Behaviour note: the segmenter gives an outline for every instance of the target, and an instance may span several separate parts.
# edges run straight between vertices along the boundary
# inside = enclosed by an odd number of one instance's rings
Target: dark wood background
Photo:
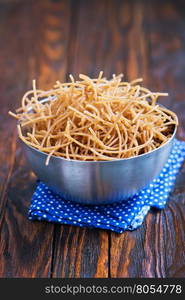
[[[21,96],[31,85],[32,78],[36,78],[39,87],[48,89],[58,79],[66,81],[70,72],[76,76],[81,72],[96,76],[101,69],[108,76],[114,73],[124,72],[127,81],[138,76],[144,78],[145,85],[154,90],[167,92],[171,95],[162,102],[178,114],[180,121],[178,137],[185,140],[185,1],[173,1],[75,0],[54,1],[44,0],[0,0],[0,142],[0,277],[185,277],[185,219],[185,168],[183,168],[177,178],[175,189],[164,211],[149,213],[144,223],[138,230],[117,234],[106,231],[58,225],[41,222],[31,222],[26,218],[31,197],[35,187],[35,177],[28,167],[17,139],[15,121],[7,115],[8,110],[13,110],[19,106]]]

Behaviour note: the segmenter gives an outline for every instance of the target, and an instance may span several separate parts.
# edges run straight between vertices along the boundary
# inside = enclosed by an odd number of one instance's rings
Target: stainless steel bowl
[[[68,160],[60,157],[52,156],[48,166],[44,165],[48,154],[39,151],[23,143],[25,154],[30,164],[32,169],[39,179],[47,184],[52,190],[66,199],[69,200],[86,204],[92,204],[96,205],[112,203],[127,199],[129,197],[134,195],[151,182],[160,172],[167,160],[172,147],[176,131],[176,126],[173,135],[168,141],[167,143],[152,151],[138,156],[125,159],[121,159],[112,161],[90,161]]]

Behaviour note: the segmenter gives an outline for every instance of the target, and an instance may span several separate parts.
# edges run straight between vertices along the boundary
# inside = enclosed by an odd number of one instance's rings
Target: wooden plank
[[[0,206],[0,225],[1,225],[4,214],[6,204],[7,200],[6,191],[11,175],[15,156],[16,140],[15,125],[13,121],[7,115],[8,110],[13,108],[14,104],[13,103],[20,94],[20,86],[16,79],[16,74],[20,71],[21,67],[20,58],[16,56],[16,51],[19,47],[14,39],[10,44],[8,36],[11,34],[11,29],[6,26],[6,17],[11,14],[11,5],[1,5],[1,9],[0,12],[1,16],[0,27],[0,31],[2,39],[1,53],[0,62],[2,66],[0,71],[1,85],[1,117],[0,134],[1,138],[0,145],[1,150],[0,161],[0,193],[1,197]],[[20,79],[25,83],[26,78],[23,78],[20,74]],[[11,24],[16,22],[15,19],[11,21]],[[21,39],[22,35],[19,34],[18,38]],[[12,72],[12,66],[13,64],[14,72]],[[7,45],[10,47],[7,50]]]
[[[108,276],[108,238],[106,232],[84,228],[77,227],[71,226],[62,226],[62,228],[58,226],[58,231],[56,231],[55,247],[54,258],[54,262],[53,277],[81,278],[98,277],[102,277],[104,278]]]
[[[55,235],[55,247],[53,267],[53,277],[79,277],[83,278],[92,277],[108,277],[108,233],[105,231],[67,226],[62,227],[58,226]],[[106,12],[106,1],[80,1],[80,8],[75,0],[72,2],[73,12],[71,23],[71,30],[69,47],[68,52],[68,74],[71,73],[77,76],[81,72],[85,74],[93,75],[97,74],[96,65],[102,68],[105,63],[104,58],[104,49],[101,53],[101,44],[99,47],[99,54],[97,50],[96,39],[97,35],[101,34],[100,30],[106,29],[104,24],[107,15],[103,16],[102,12]],[[95,59],[99,56],[101,64],[97,63]]]
[[[145,84],[146,84],[148,76],[148,62],[147,58],[148,50],[148,45],[146,42],[142,26],[144,16],[143,15],[143,4],[137,1],[134,4],[130,2],[123,3],[119,9],[119,18],[117,21],[117,27],[114,32],[121,31],[123,36],[121,47],[123,52],[125,50],[127,59],[121,63],[125,65],[125,75],[127,80],[132,80],[138,77],[143,77]],[[142,236],[143,227],[138,234],[140,244],[137,247],[137,236],[135,232],[126,232],[120,235],[112,233],[111,235],[110,256],[110,277],[133,277],[137,272],[137,267],[136,263],[140,254],[140,247],[143,252]],[[136,258],[132,262],[132,254],[135,248]],[[130,273],[130,264],[132,264],[133,274]]]
[[[185,197],[185,189],[184,185],[185,175],[183,168],[178,176],[174,193],[172,195],[170,200],[165,209],[160,212],[149,213],[143,225],[135,231],[131,232],[126,232],[121,235],[112,234],[111,243],[110,275],[114,277],[183,277],[185,272],[184,241],[184,219],[185,209],[184,205]],[[143,2],[135,6],[133,19],[135,20],[135,27],[130,33],[137,32],[140,40],[140,45],[143,44],[142,50],[139,46],[136,50],[133,37],[129,37],[131,50],[141,54],[139,63],[137,59],[134,63],[134,68],[138,70],[138,65],[145,65],[149,78],[145,81],[152,89],[170,91],[171,96],[165,102],[168,107],[176,111],[180,119],[180,125],[179,136],[184,137],[184,133],[185,125],[183,116],[184,108],[183,100],[185,95],[185,90],[183,84],[183,52],[184,38],[182,33],[184,24],[183,16],[179,9],[177,3],[170,1],[161,3],[153,1],[150,5],[143,4]],[[129,71],[133,64],[132,62],[128,62],[128,71],[133,75],[133,69]],[[141,12],[142,18],[140,24],[137,24],[137,17]],[[148,57],[143,56],[142,51],[144,47]],[[144,62],[147,58],[148,62]]]
[[[122,72],[126,74],[128,79],[141,75],[146,79],[145,83],[158,90],[170,88],[172,95],[166,103],[179,114],[182,126],[178,132],[179,136],[185,137],[183,112],[184,104],[182,100],[184,95],[183,78],[183,54],[182,47],[184,43],[182,31],[184,24],[180,4],[151,5],[150,12],[138,1],[134,3],[124,1],[80,1],[80,10],[78,10],[79,4],[75,1],[65,1],[58,2],[42,1],[31,1],[26,3],[20,0],[20,4],[0,4],[0,32],[3,37],[0,75],[2,84],[1,91],[2,124],[0,130],[1,138],[0,145],[1,149],[0,166],[0,189],[1,193],[0,208],[0,277],[48,277],[52,271],[52,277],[107,277],[109,273],[113,277],[182,277],[185,272],[183,250],[184,240],[184,202],[185,196],[184,185],[185,175],[184,168],[178,177],[176,188],[166,209],[160,213],[149,213],[143,226],[134,232],[127,232],[121,235],[113,234],[103,231],[56,225],[54,230],[53,224],[29,222],[26,217],[29,201],[35,186],[35,178],[29,170],[19,147],[15,150],[16,145],[15,122],[7,117],[7,111],[18,105],[19,100],[25,89],[30,87],[31,78],[38,78],[39,86],[46,88],[59,78],[63,80],[66,73],[88,73],[95,76],[102,68],[108,76],[114,72]],[[109,239],[111,235],[110,262],[109,259]],[[70,39],[69,48],[67,44],[69,35]],[[69,27],[69,18],[71,23]]]
[[[69,25],[69,1],[63,1],[59,3],[47,1],[37,1],[33,0],[14,4],[2,4],[1,15],[0,29],[3,34],[4,43],[2,43],[3,51],[1,73],[3,80],[1,103],[4,112],[3,119],[5,125],[1,132],[2,140],[1,148],[3,164],[1,169],[2,185],[6,182],[1,198],[0,204],[3,202],[1,214],[2,218],[0,237],[0,277],[50,277],[52,265],[52,253],[54,225],[48,223],[30,222],[27,218],[27,213],[30,199],[35,187],[35,177],[30,170],[25,160],[19,144],[15,152],[15,138],[11,141],[12,133],[16,132],[15,125],[15,121],[7,116],[7,111],[18,106],[21,96],[27,88],[30,88],[32,78],[38,78],[40,87],[47,88],[53,84],[57,78],[64,79],[65,74],[66,62],[64,58],[66,54],[67,37]],[[16,154],[16,160],[13,159]],[[8,135],[10,138],[6,139]]]
[[[183,33],[185,24],[184,18],[185,16],[184,3],[180,1],[176,3],[172,1],[166,1],[159,6],[155,5],[151,11],[150,31],[151,51],[150,57],[151,65],[151,70],[152,80],[158,89],[162,87],[163,91],[168,89],[169,95],[168,100],[160,101],[176,112],[179,118],[180,124],[177,136],[183,139],[185,134],[184,105],[185,90],[183,82],[184,78],[184,59],[183,59],[185,48],[184,44],[185,40]],[[185,213],[185,208],[184,204],[185,200],[185,188],[184,184],[185,180],[184,169],[183,167],[177,178],[175,189],[165,210],[161,214],[164,218],[162,223],[163,229],[162,244],[167,251],[163,251],[164,262],[163,263],[165,270],[164,277],[184,277],[185,271],[185,257],[184,248],[185,238],[184,233],[185,221],[184,217]]]
[[[127,65],[126,63],[130,54],[130,50],[128,44],[127,33],[133,21],[132,16],[130,14],[133,4],[127,1],[117,0],[115,1],[107,0],[98,1],[82,0],[80,10],[78,14],[75,14],[74,18],[78,18],[78,27],[73,27],[74,35],[70,42],[69,49],[69,56],[70,56],[68,68],[69,73],[73,72],[77,77],[79,73],[85,72],[91,75],[97,76],[97,75],[102,69],[106,77],[112,76],[113,73],[127,73]],[[72,54],[76,54],[72,60]]]

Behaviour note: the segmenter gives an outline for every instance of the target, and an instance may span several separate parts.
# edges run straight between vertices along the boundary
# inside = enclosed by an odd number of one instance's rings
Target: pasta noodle
[[[141,86],[142,78],[136,79],[130,82],[122,81],[123,74],[115,75],[109,80],[104,77],[102,70],[97,78],[91,78],[85,75],[79,74],[80,80],[75,81],[72,75],[69,75],[71,82],[63,83],[57,81],[52,90],[44,91],[36,88],[36,83],[33,79],[33,89],[27,92],[23,97],[21,106],[15,113],[9,112],[11,116],[18,119],[18,133],[21,140],[28,145],[48,154],[46,164],[48,164],[52,155],[62,157],[66,159],[71,159],[87,161],[96,161],[101,160],[108,161],[133,157],[150,151],[159,147],[163,144],[167,142],[172,135],[175,127],[178,123],[177,116],[171,111],[157,104],[158,96],[167,96],[167,93],[155,93]]]

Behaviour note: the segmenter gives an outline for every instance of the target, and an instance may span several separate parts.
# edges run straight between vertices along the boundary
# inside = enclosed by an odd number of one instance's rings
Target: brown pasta
[[[48,164],[52,155],[61,157],[67,159],[71,159],[87,161],[110,160],[127,158],[146,153],[157,148],[166,143],[173,133],[175,125],[179,124],[178,123],[177,115],[169,110],[158,105],[157,102],[159,96],[167,96],[167,93],[154,93],[140,85],[141,78],[128,82],[122,81],[123,75],[113,75],[112,79],[108,80],[103,77],[103,72],[100,72],[98,78],[92,79],[85,75],[79,74],[80,80],[75,81],[72,75],[70,75],[71,82],[67,83],[61,83],[58,80],[52,90],[46,91],[36,89],[35,81],[33,81],[33,90],[27,92],[23,97],[21,106],[15,113],[9,112],[13,117],[19,120],[18,125],[18,132],[19,136],[26,144],[35,148],[48,154],[46,164]]]

